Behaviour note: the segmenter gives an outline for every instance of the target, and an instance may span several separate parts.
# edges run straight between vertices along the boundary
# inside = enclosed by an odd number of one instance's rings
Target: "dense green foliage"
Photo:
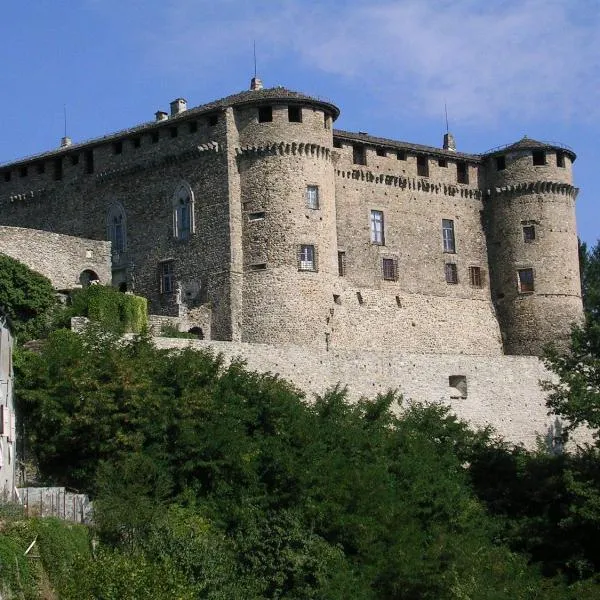
[[[47,332],[53,317],[53,311],[57,306],[56,295],[51,283],[47,278],[33,271],[23,264],[12,258],[0,253],[0,310],[9,317],[14,334],[23,340],[42,335]]]
[[[147,328],[147,302],[145,298],[129,294],[125,294],[110,286],[92,285],[73,292],[70,297],[71,305],[69,313],[73,316],[84,316],[101,325],[104,329],[118,333],[129,332],[139,333]]]
[[[77,487],[94,494],[97,531],[102,543],[94,561],[82,558],[76,569],[86,576],[73,578],[64,598],[146,598],[155,595],[162,598],[315,598],[334,599],[591,598],[600,588],[590,579],[567,585],[561,576],[572,556],[559,555],[549,569],[546,557],[525,542],[545,518],[544,493],[538,503],[531,485],[521,512],[517,509],[519,489],[528,490],[525,481],[537,481],[519,462],[520,455],[491,442],[486,432],[475,433],[441,407],[408,406],[400,419],[394,412],[400,398],[390,394],[350,405],[339,388],[307,405],[298,389],[272,376],[249,373],[238,363],[225,369],[219,357],[190,349],[178,352],[156,349],[146,337],[126,341],[91,327],[83,336],[60,330],[50,336],[39,354],[27,353],[20,356],[18,401],[27,425],[28,443],[48,481]],[[595,562],[588,560],[578,574],[585,578],[595,571]],[[541,476],[551,497],[552,489],[545,475]],[[546,572],[528,564],[528,555]]]

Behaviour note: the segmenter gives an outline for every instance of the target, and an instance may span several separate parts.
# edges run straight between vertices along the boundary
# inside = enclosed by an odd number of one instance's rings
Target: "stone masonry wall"
[[[80,285],[80,276],[84,270],[91,270],[97,275],[102,284],[111,284],[110,242],[78,238],[39,230],[0,226],[0,252],[10,256],[49,278],[56,290],[71,289]]]
[[[293,382],[311,398],[313,394],[320,394],[339,383],[347,385],[350,399],[355,400],[361,397],[373,397],[390,389],[398,390],[408,399],[426,402],[437,402],[450,406],[458,416],[480,426],[491,424],[502,437],[511,442],[524,444],[528,448],[535,447],[537,436],[552,436],[555,429],[555,419],[546,415],[545,396],[539,385],[539,381],[549,379],[550,375],[538,358],[527,356],[432,355],[428,354],[334,351],[329,352],[292,346],[278,346],[157,338],[154,343],[161,348],[208,348],[223,355],[227,362],[237,358],[243,359],[250,370],[273,373]],[[449,376],[466,376],[466,397],[461,397],[461,392],[450,385]]]

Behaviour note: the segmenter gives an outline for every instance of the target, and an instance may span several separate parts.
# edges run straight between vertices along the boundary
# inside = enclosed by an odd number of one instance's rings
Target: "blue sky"
[[[267,87],[280,85],[331,100],[342,110],[335,127],[439,147],[444,131],[444,101],[459,150],[478,153],[525,136],[567,144],[576,150],[575,183],[581,190],[578,200],[578,227],[581,238],[592,244],[600,237],[598,154],[600,139],[600,2],[596,0],[350,0],[49,0],[7,1],[0,24],[0,49],[2,57],[0,163],[56,147],[64,130],[63,108],[66,104],[69,135],[78,142],[153,119],[153,113],[180,95],[193,107],[247,88],[253,72],[252,43],[256,39],[259,75]]]

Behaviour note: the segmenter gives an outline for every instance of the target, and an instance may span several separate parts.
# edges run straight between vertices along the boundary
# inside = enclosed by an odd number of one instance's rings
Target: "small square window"
[[[454,221],[450,219],[443,219],[442,222],[443,244],[443,251],[446,253],[455,253],[456,251],[455,239],[454,228]]]
[[[457,162],[457,183],[465,184],[469,184],[468,169],[467,163],[463,162]]]
[[[535,226],[533,225],[525,225],[527,226],[523,226],[523,233],[524,241],[525,243],[529,243],[534,242],[536,238],[535,231]]]
[[[449,387],[452,388],[450,394],[451,398],[459,398],[463,399],[467,398],[467,377],[463,375],[450,375],[449,378]]]
[[[557,167],[564,168],[565,166],[565,157],[563,152],[557,151],[556,155],[556,159]]]
[[[387,154],[385,149],[383,148],[378,147],[377,149],[376,147],[376,155],[380,157],[386,157]]]
[[[258,123],[268,122],[272,122],[273,118],[272,113],[272,106],[263,106],[258,108]]]
[[[298,271],[316,271],[316,250],[314,245],[300,245],[299,249],[298,258]]]
[[[212,127],[217,125],[219,120],[218,115],[214,114],[216,115],[210,115],[208,118],[208,125]]]
[[[132,139],[132,144],[133,148],[140,148],[141,144],[141,138],[137,137],[136,137]]]
[[[382,211],[376,210],[371,210],[370,217],[371,239],[371,243],[379,245],[385,245],[384,226],[384,216]]]
[[[353,147],[353,163],[360,165],[365,165],[367,164],[366,160],[366,156],[365,147],[359,144],[355,144]]]
[[[445,263],[445,279],[448,284],[458,284],[457,266],[455,263]]]
[[[397,160],[406,161],[407,156],[405,150],[399,150],[396,152],[396,156]]]
[[[171,261],[165,261],[160,263],[160,292],[164,294],[172,294],[175,290],[175,284],[174,261],[170,260]]]
[[[315,209],[313,210],[319,209],[319,190],[318,186],[314,185],[308,185],[306,189],[306,207],[310,209]]]
[[[383,279],[389,281],[397,281],[398,277],[398,264],[397,259],[393,258],[382,258],[382,269]]]
[[[338,139],[334,139],[333,142],[333,147],[339,149],[341,149],[343,146],[342,142]]]
[[[198,130],[198,125],[197,121],[190,121],[188,125],[188,132],[192,134],[197,132]]]
[[[5,182],[10,182],[11,180],[11,172],[9,171],[4,171],[3,176]]]
[[[79,154],[73,154],[70,156],[71,164],[71,165],[75,166],[79,164]]]
[[[496,168],[497,171],[505,170],[506,168],[506,157],[504,156],[499,156],[495,158]]]
[[[22,178],[27,176],[28,174],[28,167],[26,166],[21,166],[23,167],[19,167],[19,176],[22,177]]]
[[[481,288],[482,286],[482,272],[480,266],[469,266],[469,272],[470,284],[472,287]]]
[[[546,164],[546,154],[544,150],[534,150],[532,151],[532,155],[533,165],[536,166],[541,166]]]
[[[448,165],[448,161],[445,159],[440,158],[439,160],[438,158],[438,166],[446,168]]]
[[[532,268],[528,268],[524,269],[518,269],[518,285],[520,293],[529,293],[534,292],[534,274]]]
[[[288,121],[291,122],[302,122],[302,110],[300,106],[288,106]]]
[[[346,274],[346,253],[343,251],[338,251],[338,275],[341,276],[345,276]]]
[[[118,141],[113,144],[113,148],[114,154],[122,154],[123,149],[122,142],[123,141]]]
[[[425,177],[429,177],[429,171],[428,156],[417,156],[417,172],[418,176]]]

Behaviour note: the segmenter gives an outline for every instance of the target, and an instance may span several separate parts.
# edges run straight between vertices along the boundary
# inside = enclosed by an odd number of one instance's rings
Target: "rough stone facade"
[[[48,277],[57,290],[68,290],[83,285],[94,279],[106,285],[111,282],[111,257],[110,242],[80,238],[32,229],[0,226],[0,252],[18,260],[34,270]]]
[[[340,111],[333,104],[281,88],[263,89],[255,81],[252,89],[188,111],[182,98],[171,103],[171,115],[157,112],[157,120],[115,134],[0,166],[0,223],[112,242],[112,282],[149,298],[151,313],[180,319],[212,339],[279,345],[292,344],[324,350],[488,355],[540,353],[547,342],[565,343],[572,323],[581,317],[576,231],[571,166],[576,155],[568,148],[524,139],[512,145],[479,156],[457,152],[449,138],[441,149],[331,129]]]

